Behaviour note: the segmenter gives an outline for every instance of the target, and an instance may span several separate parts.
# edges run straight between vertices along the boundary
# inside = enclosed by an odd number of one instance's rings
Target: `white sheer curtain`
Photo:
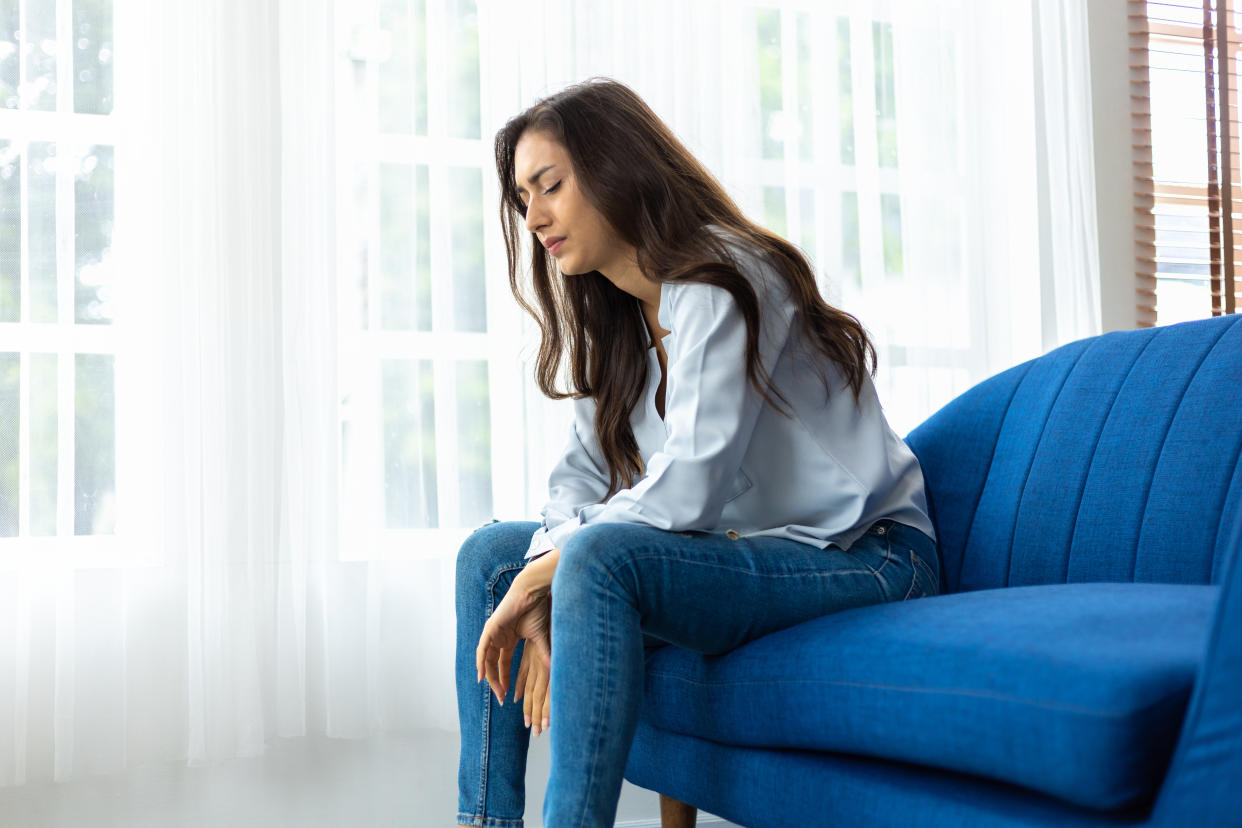
[[[454,541],[468,526],[376,533],[375,547],[345,532],[342,430],[356,354],[342,351],[341,298],[352,290],[358,233],[372,233],[349,207],[366,154],[420,144],[420,138],[367,147],[342,128],[342,85],[386,53],[357,45],[383,41],[383,18],[359,32],[333,0],[136,1],[117,4],[117,252],[127,371],[145,380],[125,386],[129,409],[159,414],[118,423],[118,445],[155,469],[141,484],[141,518],[117,529],[136,562],[88,567],[27,565],[0,575],[0,786],[102,773],[165,758],[201,763],[261,752],[272,738],[317,733],[340,737],[456,726],[452,673]],[[903,432],[970,383],[1090,328],[1093,283],[1090,146],[1082,13],[1072,3],[1034,39],[1030,5],[981,2],[741,2],[623,0],[450,3],[431,0],[422,7],[431,23],[477,27],[479,136],[426,138],[460,168],[480,169],[487,335],[450,338],[488,362],[492,504],[501,519],[534,516],[568,416],[563,407],[544,402],[529,382],[530,333],[506,294],[488,139],[509,115],[568,83],[601,73],[629,83],[666,119],[751,214],[809,249],[829,297],[864,320],[881,347],[880,391],[895,427]],[[461,243],[431,202],[432,244]],[[1046,268],[1039,242],[1042,223],[1062,218],[1050,232],[1058,266]],[[1050,170],[1047,207],[1041,211],[1037,134]],[[439,452],[433,479],[459,480],[454,457]],[[1043,122],[1035,117],[1035,65],[1045,86]],[[442,89],[432,109],[457,105]]]
[[[1040,124],[1039,141],[1042,319],[1044,351],[1069,341],[1100,333],[1102,328],[1094,166],[1090,68],[1086,3],[1081,0],[1040,0],[1036,4],[1036,38],[1039,57],[1036,101]]]

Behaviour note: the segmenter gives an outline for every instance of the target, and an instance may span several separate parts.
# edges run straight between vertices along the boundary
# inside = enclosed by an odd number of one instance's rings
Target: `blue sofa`
[[[1158,328],[1112,333],[1069,344],[982,382],[933,415],[906,438],[922,463],[943,561],[942,596],[827,615],[713,658],[667,646],[649,655],[644,711],[626,768],[628,780],[746,826],[829,825],[839,826],[1242,825],[1242,344],[1242,315]]]

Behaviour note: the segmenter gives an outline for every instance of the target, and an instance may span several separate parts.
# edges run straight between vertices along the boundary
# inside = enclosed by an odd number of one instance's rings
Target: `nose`
[[[539,228],[544,227],[548,223],[546,214],[541,205],[541,200],[536,197],[532,197],[526,209],[525,225],[528,230],[533,233],[537,232]]]

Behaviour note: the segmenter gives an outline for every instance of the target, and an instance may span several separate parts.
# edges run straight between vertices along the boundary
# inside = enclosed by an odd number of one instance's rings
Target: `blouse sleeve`
[[[666,530],[714,530],[739,470],[764,401],[746,375],[746,324],[732,295],[722,288],[698,283],[664,284],[669,311],[666,324],[675,338],[669,357],[665,422],[668,436],[663,448],[648,460],[645,477],[632,487],[617,492],[606,502],[583,506],[575,518],[564,522],[548,533],[555,548],[560,548],[581,526],[612,522],[646,525]],[[766,289],[755,283],[760,302],[759,363],[770,377],[788,340],[794,310],[791,301],[764,302],[784,290]]]
[[[549,499],[542,512],[543,523],[533,536],[526,557],[530,558],[558,547],[552,538],[552,531],[567,523],[576,523],[579,511],[588,504],[597,504],[602,500],[608,489],[608,477],[606,464],[594,435],[594,419],[595,403],[592,398],[574,400],[574,416],[566,449],[549,476]]]

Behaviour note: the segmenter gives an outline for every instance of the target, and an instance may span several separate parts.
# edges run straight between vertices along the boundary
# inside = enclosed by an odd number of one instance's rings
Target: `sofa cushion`
[[[1218,587],[1193,585],[1096,583],[1052,585],[986,590],[862,608],[826,616],[765,637],[721,656],[706,656],[670,646],[649,651],[643,720],[652,726],[730,745],[842,752],[912,762],[1011,782],[1087,807],[1109,811],[1143,801],[1155,791],[1170,758],[1205,646]]]

